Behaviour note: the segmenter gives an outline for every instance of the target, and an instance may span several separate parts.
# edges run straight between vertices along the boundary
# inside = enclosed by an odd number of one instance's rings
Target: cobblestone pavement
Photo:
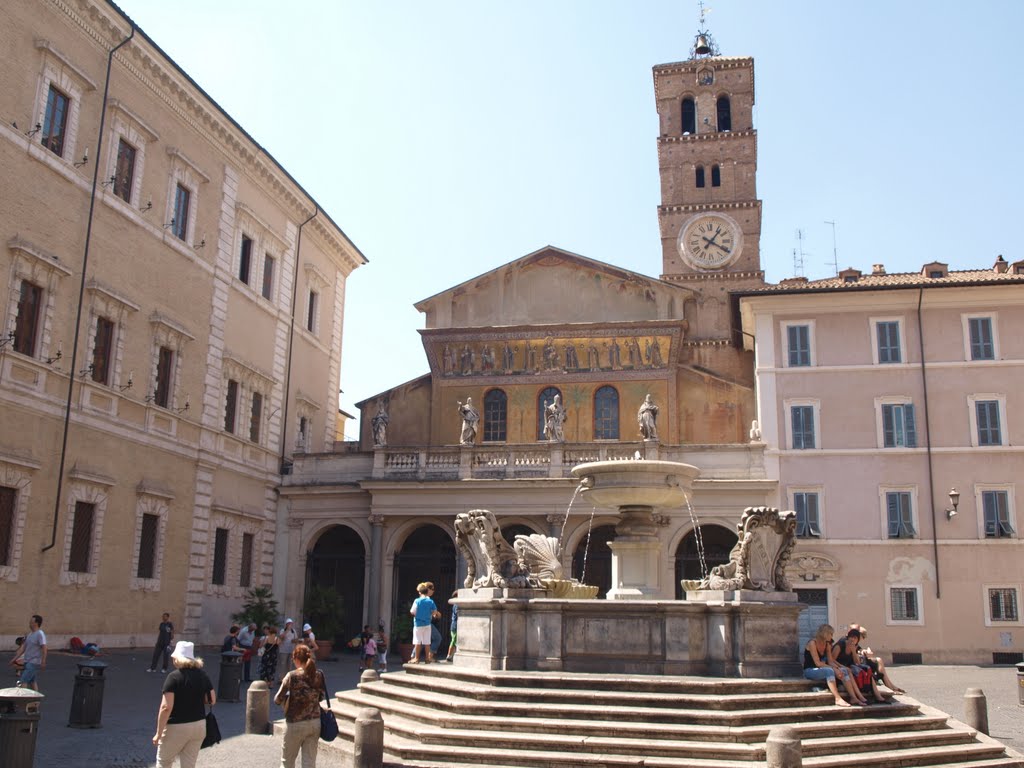
[[[78,729],[67,727],[77,662],[83,657],[51,652],[47,669],[41,674],[41,687],[44,695],[34,768],[152,768],[156,751],[151,742],[164,674],[146,672],[150,650],[105,652],[99,659],[111,665],[106,670],[101,729]],[[1024,707],[1018,704],[1016,669],[1009,667],[941,666],[904,666],[891,669],[893,681],[906,689],[911,697],[950,714],[953,718],[964,719],[963,696],[968,687],[981,687],[987,696],[991,736],[1024,753]],[[224,741],[200,754],[199,768],[254,768],[279,765],[281,744],[280,737],[244,734],[244,689],[239,703],[219,702],[215,709]],[[321,665],[333,691],[355,687],[360,673],[356,656],[343,655]],[[217,684],[219,659],[213,649],[206,650],[211,680]],[[6,666],[6,656],[0,684],[14,684],[11,668]],[[282,718],[280,709],[271,703],[271,720]]]

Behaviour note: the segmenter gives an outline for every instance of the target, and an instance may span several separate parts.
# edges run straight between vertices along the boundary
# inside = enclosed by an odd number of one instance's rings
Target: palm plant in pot
[[[342,627],[342,616],[344,608],[344,600],[334,587],[317,584],[311,584],[307,589],[303,605],[303,617],[312,626],[319,648],[316,654],[318,660],[327,659],[333,649],[334,642]]]
[[[392,629],[393,645],[398,651],[404,663],[411,658],[413,645],[413,618],[409,611],[411,604],[403,610],[399,610],[392,618]]]

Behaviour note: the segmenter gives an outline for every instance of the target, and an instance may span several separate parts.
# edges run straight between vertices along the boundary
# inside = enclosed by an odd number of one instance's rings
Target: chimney
[[[883,264],[874,264],[872,268],[872,275],[885,275],[886,271]]]
[[[1008,264],[1002,255],[999,255],[994,265],[993,270],[998,274],[1002,274],[1007,272],[1008,268]]]

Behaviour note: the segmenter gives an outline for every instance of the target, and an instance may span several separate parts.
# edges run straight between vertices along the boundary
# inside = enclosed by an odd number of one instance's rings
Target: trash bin
[[[105,682],[104,671],[108,664],[91,659],[76,663],[79,669],[75,677],[68,726],[76,728],[96,728],[101,727],[103,693]]]
[[[1019,705],[1024,705],[1024,663],[1019,663],[1016,665],[1017,675],[1017,679],[1018,701]]]
[[[217,701],[222,702],[240,702],[240,690],[243,667],[241,661],[242,653],[233,651],[221,652],[221,659],[217,692]]]
[[[0,764],[8,768],[32,768],[33,764],[40,714],[40,703],[44,695],[27,688],[0,688]]]

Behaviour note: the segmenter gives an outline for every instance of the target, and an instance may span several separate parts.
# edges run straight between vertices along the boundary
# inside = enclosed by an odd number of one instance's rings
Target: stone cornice
[[[691,213],[707,211],[726,210],[760,209],[761,205],[761,200],[750,200],[746,201],[727,201],[706,203],[671,205],[659,205],[658,210],[659,216],[670,213]]]
[[[750,130],[691,133],[677,136],[664,134],[658,137],[659,144],[684,143],[699,141],[722,141],[731,139],[748,138],[756,138],[757,132],[755,128]]]
[[[714,272],[692,273],[665,275],[661,279],[674,282],[695,281],[706,281],[711,279],[720,280],[724,279],[735,280],[753,280],[764,281],[764,271],[725,272]]]

